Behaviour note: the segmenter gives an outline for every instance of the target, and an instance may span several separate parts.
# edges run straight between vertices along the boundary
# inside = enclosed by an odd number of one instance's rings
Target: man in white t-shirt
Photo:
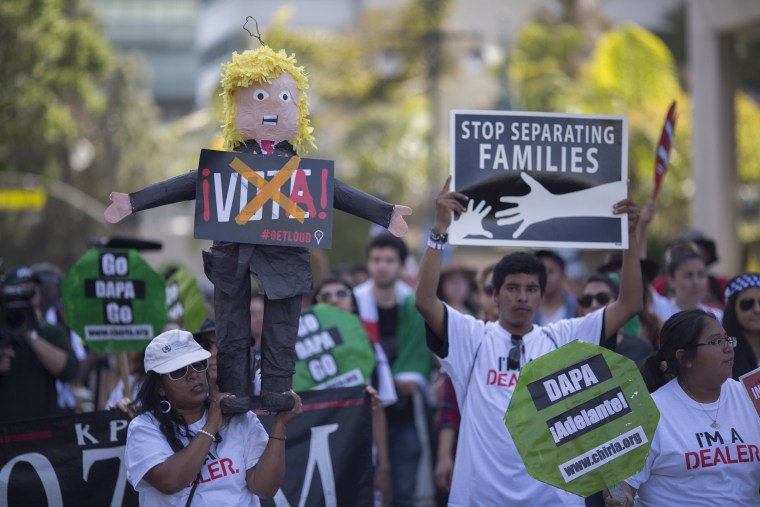
[[[635,232],[639,209],[629,198],[614,205],[615,214],[629,213],[629,248],[623,255],[620,298],[609,306],[583,318],[562,320],[544,327],[533,324],[533,318],[541,300],[546,281],[545,267],[533,253],[520,252],[507,255],[497,264],[493,274],[493,293],[499,312],[498,322],[484,323],[444,305],[435,295],[442,263],[442,252],[453,211],[464,215],[467,196],[454,192],[447,192],[448,181],[436,199],[436,219],[428,246],[421,262],[415,304],[426,321],[428,346],[438,357],[453,381],[462,417],[449,505],[459,507],[506,505],[583,505],[583,499],[536,480],[528,474],[514,444],[519,435],[510,435],[503,420],[518,380],[520,370],[526,363],[576,339],[599,343],[606,337],[614,336],[620,327],[643,308],[640,266]]]

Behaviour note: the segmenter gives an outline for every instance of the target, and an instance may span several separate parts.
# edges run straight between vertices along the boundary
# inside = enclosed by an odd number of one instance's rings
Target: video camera
[[[8,345],[8,341],[14,340],[18,341],[22,340],[25,333],[38,327],[36,316],[32,303],[35,289],[25,284],[11,283],[1,283],[0,288],[0,346]]]

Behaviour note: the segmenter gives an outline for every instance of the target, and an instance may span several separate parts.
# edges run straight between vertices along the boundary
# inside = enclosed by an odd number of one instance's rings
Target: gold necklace
[[[679,379],[679,384],[689,397],[697,403],[699,404],[700,408],[705,414],[708,418],[712,420],[711,427],[715,429],[719,429],[720,425],[717,420],[721,402],[721,397],[719,394],[718,402],[718,406],[714,418],[710,416],[708,412],[704,408],[702,403],[697,400]]]

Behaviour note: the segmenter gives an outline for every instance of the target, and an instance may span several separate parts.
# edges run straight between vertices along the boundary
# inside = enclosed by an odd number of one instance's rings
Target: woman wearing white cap
[[[291,391],[296,406],[289,412],[276,414],[270,437],[252,411],[229,419],[222,419],[219,401],[230,394],[216,392],[215,386],[211,387],[208,376],[208,361],[211,354],[197,343],[188,331],[172,330],[161,334],[151,341],[145,352],[146,377],[137,397],[140,415],[131,421],[128,432],[125,459],[128,479],[138,492],[140,505],[218,505],[259,506],[258,497],[273,497],[284,478],[286,425],[301,413],[301,399]]]

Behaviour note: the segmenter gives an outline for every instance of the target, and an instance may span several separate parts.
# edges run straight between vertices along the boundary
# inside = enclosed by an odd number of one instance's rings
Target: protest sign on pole
[[[149,341],[161,330],[167,319],[165,284],[163,278],[157,273],[132,249],[91,249],[74,265],[63,280],[63,298],[64,312],[67,324],[84,339],[93,350],[107,352],[135,350],[143,350]]]
[[[634,362],[607,349],[583,341],[574,341],[525,365],[521,371],[518,383],[504,419],[529,474],[536,479],[581,496],[591,495],[638,472],[643,468],[659,418],[659,413]]]
[[[184,329],[192,333],[196,333],[207,316],[203,296],[193,275],[184,267],[178,266],[166,280],[166,305],[169,319],[176,322],[181,322]]]
[[[334,161],[301,158],[297,156],[289,158],[210,150],[201,150],[196,191],[195,238],[267,245],[294,246],[309,248],[330,248],[332,239]]]
[[[623,116],[455,110],[451,112],[451,188],[470,197],[466,212],[455,218],[449,230],[449,241],[453,244],[495,246],[564,248],[627,249],[627,215],[612,215],[613,205],[627,196],[627,118]]]
[[[296,372],[293,379],[293,389],[299,392],[315,389],[319,389],[365,385],[375,367],[375,358],[371,343],[359,319],[355,314],[327,305],[316,305],[302,311],[299,323],[298,337],[295,345],[296,357]]]

